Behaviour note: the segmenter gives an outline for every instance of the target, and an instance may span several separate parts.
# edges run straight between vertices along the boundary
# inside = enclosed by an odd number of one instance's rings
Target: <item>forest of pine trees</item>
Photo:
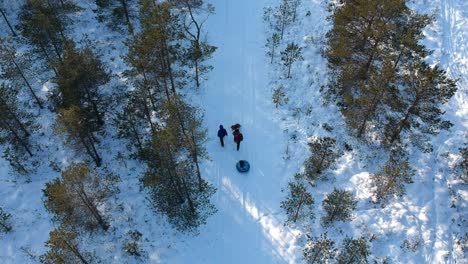
[[[111,232],[114,221],[105,204],[125,190],[116,187],[121,177],[108,171],[112,165],[106,156],[121,158],[103,147],[111,138],[126,143],[127,153],[119,154],[138,163],[140,188],[154,214],[161,215],[178,231],[196,233],[217,210],[210,200],[217,190],[204,176],[200,164],[210,158],[206,146],[208,131],[203,125],[204,111],[185,95],[187,90],[199,93],[213,68],[208,61],[218,49],[206,40],[206,22],[215,11],[211,4],[202,0],[94,0],[96,20],[124,38],[123,51],[120,55],[126,70],[118,77],[93,41],[84,36],[78,40],[71,30],[77,15],[83,9],[73,0],[24,0],[17,14],[7,14],[8,10],[0,6],[1,19],[8,35],[0,37],[0,133],[1,157],[8,162],[12,172],[21,176],[33,174],[46,151],[72,151],[73,160],[64,160],[62,165],[48,164],[56,170],[56,178],[45,183],[42,196],[45,209],[51,214],[54,227],[45,243],[47,251],[38,258],[43,263],[95,263],[95,256],[79,243],[79,236],[86,232]],[[457,91],[457,81],[450,79],[440,65],[429,65],[425,59],[432,52],[422,45],[423,31],[433,20],[431,16],[419,14],[409,8],[407,0],[339,0],[330,5],[330,29],[326,35],[323,52],[329,71],[328,85],[321,90],[328,103],[337,106],[345,122],[349,134],[363,144],[385,150],[386,158],[369,177],[372,202],[385,206],[386,202],[404,195],[416,172],[411,166],[408,156],[414,147],[425,153],[432,152],[431,138],[454,125],[444,118],[444,106]],[[326,136],[307,135],[308,156],[304,157],[301,169],[287,184],[280,207],[286,215],[284,224],[292,227],[313,226],[317,218],[324,229],[331,229],[335,223],[352,221],[359,201],[352,190],[334,187],[318,201],[316,191],[345,154],[342,150],[351,151],[351,147],[333,136],[331,126]],[[264,20],[269,29],[265,45],[267,62],[280,68],[279,78],[283,80],[293,79],[308,47],[299,43],[286,41],[288,30],[297,22],[301,9],[301,0],[278,0],[278,6],[264,9]],[[345,238],[341,244],[331,240],[326,232],[314,237],[309,229],[302,254],[305,263],[367,263],[370,252],[369,239],[365,237]],[[14,210],[0,208],[0,234],[15,232]],[[142,256],[138,246],[143,235],[137,229],[127,232],[131,238],[123,248],[129,255]],[[284,85],[272,89],[272,102],[276,108],[288,105],[290,100]],[[466,145],[459,149],[463,159],[459,165],[462,180],[468,183],[468,149]],[[47,145],[43,143],[46,135],[57,141]],[[124,87],[114,85],[117,79],[125,83]],[[40,122],[51,117],[51,124]],[[52,145],[63,143],[64,149]]]
[[[5,148],[1,156],[10,163],[13,172],[29,175],[37,164],[29,160],[45,148],[36,139],[43,136],[34,133],[45,124],[37,124],[33,121],[50,111],[55,120],[51,126],[56,137],[73,150],[78,162],[72,161],[67,167],[51,164],[60,173],[57,178],[47,183],[43,191],[45,208],[53,215],[53,221],[58,227],[52,231],[46,245],[48,252],[40,257],[42,263],[93,263],[93,257],[78,245],[77,239],[83,231],[99,229],[106,232],[112,225],[112,218],[103,209],[108,200],[121,190],[116,187],[120,177],[107,171],[109,164],[103,157],[102,141],[109,139],[109,129],[117,129],[117,136],[127,141],[129,153],[122,155],[138,159],[147,169],[141,176],[141,182],[155,212],[163,214],[178,230],[194,232],[217,210],[209,201],[216,189],[204,179],[199,164],[209,157],[205,148],[208,133],[202,125],[203,111],[184,98],[180,90],[202,88],[207,73],[214,67],[206,62],[217,49],[206,41],[205,22],[214,12],[214,7],[200,0],[155,1],[149,0],[96,1],[95,15],[98,20],[121,34],[126,34],[128,53],[121,55],[128,67],[125,76],[128,87],[110,86],[115,77],[90,38],[74,39],[70,32],[76,14],[83,9],[72,0],[25,0],[17,15],[17,24],[11,21],[6,9],[0,8],[2,19],[8,25],[10,36],[0,38],[0,58],[2,83],[0,87],[0,143]],[[7,212],[0,208],[0,225],[2,233],[13,230],[10,220],[12,212]],[[38,93],[37,78],[44,78],[40,82],[49,81],[54,85],[47,94]],[[28,47],[19,51],[19,47]]]

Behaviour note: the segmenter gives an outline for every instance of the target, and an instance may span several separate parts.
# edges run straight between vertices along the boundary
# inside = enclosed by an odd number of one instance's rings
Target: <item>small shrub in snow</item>
[[[77,238],[78,234],[74,231],[63,227],[60,227],[50,232],[49,239],[46,243],[46,245],[49,249],[44,255],[40,256],[40,261],[45,264],[68,263],[80,263],[85,264],[92,263],[90,259],[89,254],[82,252],[78,245]]]
[[[276,108],[278,108],[278,106],[280,106],[284,105],[288,103],[289,99],[286,95],[284,91],[284,87],[281,85],[274,89],[273,88],[272,101]]]
[[[305,184],[300,180],[300,176],[296,175],[293,181],[289,182],[288,187],[289,192],[285,200],[281,202],[281,208],[285,210],[287,215],[287,219],[285,225],[296,223],[297,221],[305,218],[312,219],[314,216],[313,212],[314,200],[311,194],[307,190]]]
[[[460,166],[462,171],[461,172],[461,179],[462,179],[464,183],[468,183],[468,144],[466,143],[465,142],[465,147],[459,149],[462,157],[462,160]]]
[[[342,190],[335,188],[331,193],[327,195],[326,199],[324,200],[322,204],[325,214],[321,220],[323,225],[326,226],[335,221],[348,221],[352,219],[352,215],[354,210],[356,209],[357,201],[351,191]]]
[[[139,245],[140,241],[141,241],[142,235],[138,230],[131,230],[133,231],[129,231],[127,234],[130,238],[128,242],[124,244],[124,248],[123,246],[124,251],[130,255],[135,256],[141,256],[142,254],[142,252]]]
[[[368,257],[370,253],[368,244],[364,237],[362,237],[357,239],[347,238],[344,239],[343,246],[338,255],[337,260],[337,264],[357,264],[368,263]]]
[[[3,210],[4,209],[0,207],[0,232],[8,233],[9,232],[12,230],[12,227],[10,223],[11,214],[10,214]]]
[[[307,243],[303,251],[303,257],[306,263],[310,264],[321,263],[327,263],[334,258],[336,253],[336,249],[332,240],[327,237],[327,233],[323,233],[320,237],[312,237],[309,235],[307,235]]]
[[[419,239],[405,239],[401,247],[404,249],[414,252],[416,252],[421,244],[421,240]]]
[[[336,160],[342,155],[341,151],[337,148],[335,139],[328,137],[319,138],[309,143],[311,155],[306,161],[304,165],[305,168],[304,173],[305,177],[313,184],[315,184],[315,181],[318,180],[323,171],[327,169],[334,164]]]
[[[322,128],[327,131],[329,132],[333,131],[333,127],[329,124],[328,123],[324,123],[323,125],[322,123]]]
[[[277,33],[273,33],[272,36],[267,39],[266,47],[268,48],[267,54],[270,58],[270,63],[273,63],[273,61],[277,51],[277,49],[280,43],[280,35]]]
[[[289,43],[284,51],[281,52],[281,61],[282,59],[284,65],[287,69],[287,74],[286,78],[290,78],[291,76],[291,69],[293,64],[298,61],[303,59],[302,54],[302,49],[297,44],[293,43]]]

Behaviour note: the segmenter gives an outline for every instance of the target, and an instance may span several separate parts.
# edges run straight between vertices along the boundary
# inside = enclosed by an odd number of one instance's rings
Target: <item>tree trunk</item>
[[[124,11],[125,18],[127,23],[127,28],[128,26],[129,33],[133,35],[133,28],[129,15],[127,3],[127,0],[121,0],[122,8]]]
[[[4,120],[0,120],[10,131],[19,142],[24,148],[31,157],[33,156],[33,155],[30,149],[26,143],[16,132],[8,123],[8,122]]]
[[[42,103],[35,93],[27,79],[25,77],[22,70],[21,69],[12,57],[12,61],[16,68],[19,73],[26,84],[28,88],[33,96],[35,100],[38,104],[41,110],[43,107]]]
[[[9,28],[12,33],[13,36],[16,37],[17,37],[17,35],[9,21],[5,13],[4,14],[4,10],[1,8],[0,7],[0,12]]]
[[[301,194],[300,201],[299,199],[299,204],[296,211],[294,215],[293,222],[295,223],[297,220],[299,213],[300,209],[302,206],[304,195],[305,194]]]
[[[106,230],[109,228],[108,224],[104,221],[95,204],[90,200],[83,187],[81,187],[79,191],[81,192],[80,196],[88,209],[93,216],[101,227],[104,229],[102,230]]]
[[[80,261],[84,264],[89,264],[84,258],[78,250],[74,245],[70,245],[67,240],[62,239],[62,240],[64,243],[73,254],[80,259]]]
[[[99,167],[101,166],[101,162],[102,160],[97,152],[97,151],[94,144],[95,144],[95,140],[91,139],[92,135],[87,134],[87,136],[90,141],[91,147],[95,157],[95,162],[97,167]],[[91,133],[93,132],[89,132],[87,133]]]

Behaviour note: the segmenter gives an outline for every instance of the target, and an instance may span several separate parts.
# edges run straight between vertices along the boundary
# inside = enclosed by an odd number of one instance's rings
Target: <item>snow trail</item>
[[[282,226],[283,220],[276,217],[283,194],[281,190],[290,174],[285,172],[282,157],[284,147],[282,130],[272,116],[271,94],[267,79],[267,62],[264,53],[264,43],[262,13],[267,1],[261,0],[257,1],[243,0],[236,1],[226,0],[213,1],[217,13],[208,20],[209,43],[219,47],[211,63],[215,67],[209,78],[207,85],[202,88],[202,106],[206,109],[205,124],[208,128],[209,138],[207,146],[211,160],[203,165],[203,175],[219,189],[212,199],[219,211],[210,218],[197,237],[187,239],[187,250],[182,250],[170,263],[186,263],[190,261],[200,263],[295,263],[295,242],[297,233]],[[244,139],[240,147],[240,151],[236,151],[230,126],[240,122]],[[252,169],[246,174],[238,173],[234,164],[241,159],[249,160]],[[220,123],[229,131],[222,149],[216,135]]]

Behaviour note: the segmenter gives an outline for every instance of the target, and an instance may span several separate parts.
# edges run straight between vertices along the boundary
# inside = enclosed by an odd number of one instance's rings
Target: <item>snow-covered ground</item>
[[[345,236],[375,237],[371,243],[372,259],[388,256],[391,263],[467,263],[462,247],[466,247],[466,240],[461,240],[467,232],[467,207],[468,190],[458,179],[452,167],[457,162],[458,148],[467,140],[468,122],[468,60],[467,56],[468,34],[468,2],[461,0],[421,0],[411,4],[416,10],[429,13],[436,10],[435,23],[427,28],[425,44],[435,51],[428,60],[441,63],[452,78],[459,78],[458,91],[447,106],[446,117],[456,126],[434,138],[435,151],[426,155],[412,149],[411,164],[417,171],[413,184],[407,185],[407,196],[389,202],[385,208],[370,203],[369,174],[376,171],[385,160],[384,154],[347,136],[343,121],[335,106],[324,104],[319,89],[327,80],[326,62],[319,52],[329,26],[324,0],[302,0],[297,23],[288,29],[283,44],[294,41],[303,48],[304,60],[293,67],[293,80],[286,80],[278,59],[270,66],[264,47],[269,30],[262,21],[264,6],[278,6],[279,0],[211,0],[217,13],[209,18],[207,27],[209,43],[218,47],[211,64],[215,67],[199,91],[189,96],[205,109],[205,123],[210,135],[207,147],[211,159],[202,164],[203,175],[218,189],[212,200],[218,210],[199,231],[198,235],[181,234],[171,229],[164,219],[152,212],[138,182],[143,168],[138,162],[116,160],[117,152],[125,153],[124,143],[111,138],[112,131],[103,139],[101,147],[107,169],[121,176],[120,191],[103,209],[112,217],[110,231],[82,235],[81,244],[87,251],[93,251],[103,263],[300,263],[305,231],[309,230],[315,236],[327,231],[339,246]],[[39,121],[46,126],[37,137],[49,150],[44,151],[43,164],[30,179],[9,175],[7,163],[0,158],[0,206],[13,214],[13,232],[0,235],[0,263],[37,263],[37,258],[27,256],[45,253],[44,244],[53,225],[50,214],[44,209],[42,193],[45,183],[60,175],[48,167],[50,161],[56,161],[62,166],[74,159],[73,153],[60,146],[58,137],[50,141],[52,114],[46,111]],[[299,226],[295,229],[282,226],[286,216],[279,206],[285,195],[282,191],[309,154],[306,143],[309,136],[334,136],[342,146],[345,142],[353,146],[353,151],[347,152],[329,174],[329,179],[312,189],[316,205],[316,221],[309,227]],[[73,36],[79,41],[87,33],[115,75],[125,70],[121,57],[126,51],[122,43],[124,36],[110,31],[94,19],[92,0],[79,0],[80,5],[86,9],[76,19]],[[321,201],[335,187],[351,189],[359,200],[355,219],[348,223],[340,223],[328,228],[320,227]],[[142,248],[148,253],[142,258],[127,257],[122,250],[128,230],[138,229],[143,235]],[[220,147],[216,133],[220,123],[227,128],[237,122],[241,124],[244,139],[238,152],[230,134],[224,149]],[[271,89],[283,84],[290,100],[288,105],[275,109],[271,102]],[[240,174],[234,168],[238,159],[247,159],[252,167],[248,173]],[[405,238],[419,244],[414,252],[402,248]],[[49,88],[49,83],[39,79],[34,82],[38,90]],[[322,128],[325,122],[335,128],[330,132]],[[117,76],[112,84],[125,84]]]

